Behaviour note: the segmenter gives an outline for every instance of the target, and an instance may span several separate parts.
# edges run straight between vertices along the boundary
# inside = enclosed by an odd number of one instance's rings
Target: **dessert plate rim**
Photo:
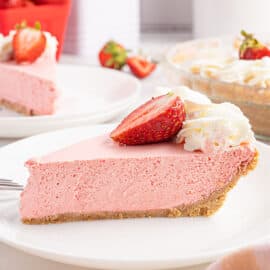
[[[58,77],[57,75],[57,84],[60,90],[65,88],[69,84],[80,80],[80,86],[84,86],[73,90],[76,91],[80,91],[81,96],[87,90],[95,92],[99,93],[92,96],[98,100],[106,100],[100,109],[86,111],[72,112],[48,115],[34,116],[25,116],[13,112],[7,115],[0,110],[0,137],[9,138],[17,138],[30,136],[58,129],[69,128],[81,125],[90,124],[97,124],[106,122],[115,118],[135,104],[141,93],[141,84],[138,79],[128,73],[85,64],[67,64],[59,63],[57,66]],[[117,96],[118,92],[113,96],[113,100],[107,100],[108,93],[113,93],[117,85],[111,86],[110,81],[120,84],[116,89],[120,89],[120,85],[124,83],[130,86],[127,96]],[[104,76],[104,82],[108,81],[106,88],[106,92],[98,91],[97,87],[100,87],[101,76]],[[85,71],[81,73],[89,73],[90,81],[86,81],[86,74],[79,74],[76,70]],[[74,71],[75,76],[69,79],[69,75]],[[91,84],[92,89],[89,89],[89,83]],[[98,76],[90,76],[92,75],[99,75],[99,79]],[[67,78],[65,82],[64,77]],[[91,104],[95,103],[93,100]],[[105,89],[103,84],[103,90]]]

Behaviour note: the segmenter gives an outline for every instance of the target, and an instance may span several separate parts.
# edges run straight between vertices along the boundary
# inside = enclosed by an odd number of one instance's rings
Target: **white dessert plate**
[[[135,102],[139,95],[140,91],[140,84],[138,80],[126,73],[97,67],[92,67],[84,65],[75,65],[59,64],[57,68],[57,87],[61,90],[61,94],[56,105],[56,110],[55,114],[46,116],[24,116],[0,107],[0,137],[23,137],[54,130],[78,126],[81,125],[102,123],[111,120],[129,108]]]
[[[65,263],[104,269],[161,269],[193,265],[211,261],[227,253],[244,246],[266,240],[270,233],[270,174],[269,165],[270,147],[260,143],[256,143],[260,156],[258,167],[246,177],[242,178],[236,186],[229,194],[224,206],[213,217],[183,218],[153,218],[80,222],[46,225],[23,225],[20,221],[18,211],[18,194],[9,195],[0,193],[0,241],[29,253]],[[33,156],[47,153],[85,138],[100,134],[112,130],[112,125],[70,129],[39,135],[19,141],[0,149],[0,177],[12,178],[23,184],[26,182],[27,172],[23,165],[24,161]]]

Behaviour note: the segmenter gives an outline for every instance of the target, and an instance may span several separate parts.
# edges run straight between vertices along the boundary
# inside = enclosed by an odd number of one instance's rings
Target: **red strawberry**
[[[112,139],[120,143],[128,145],[136,145],[161,142],[171,139],[181,128],[186,115],[183,103],[179,97],[169,92],[168,94],[153,98],[149,101],[142,105],[126,117],[114,131],[110,135]]]
[[[146,77],[155,70],[156,66],[156,63],[149,61],[142,57],[138,56],[136,56],[128,58],[127,63],[129,67],[133,74],[139,78],[144,78]]]
[[[266,56],[270,56],[270,51],[265,45],[261,43],[256,39],[254,38],[252,34],[246,33],[246,32],[242,30],[241,33],[244,37],[245,38],[242,43],[239,50],[239,58],[245,60],[251,60],[260,59]]]
[[[33,62],[42,54],[46,47],[46,37],[44,33],[40,30],[40,25],[38,24],[37,23],[35,28],[24,26],[19,26],[19,28],[15,34],[13,38],[13,42],[14,56],[17,63],[28,62],[32,63]]]
[[[108,41],[100,51],[99,54],[99,60],[101,65],[108,68],[119,69],[120,69],[126,64],[127,52],[125,48],[121,45],[113,41]]]

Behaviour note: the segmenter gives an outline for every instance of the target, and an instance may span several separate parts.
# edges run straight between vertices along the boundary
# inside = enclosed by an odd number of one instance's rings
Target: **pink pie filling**
[[[37,64],[27,65],[19,65],[12,62],[4,63],[0,63],[0,80],[1,84],[0,89],[0,101],[3,100],[15,105],[22,106],[29,111],[33,111],[36,114],[41,115],[52,114],[54,111],[54,105],[57,95],[57,91],[54,82],[54,78],[53,74],[55,73],[54,66],[56,65],[50,65],[46,62]]]
[[[247,166],[255,155],[254,151],[248,146],[235,147],[223,152],[211,153],[190,152],[183,150],[182,145],[166,143],[138,146],[121,146],[111,141],[106,135],[87,140],[40,158],[29,160],[26,164],[30,172],[29,181],[21,197],[21,207],[20,211],[22,219],[40,218],[52,215],[70,213],[86,213],[108,211],[141,211],[171,208],[182,205],[190,205],[203,199],[207,199],[212,193],[225,187],[237,173],[240,166]]]

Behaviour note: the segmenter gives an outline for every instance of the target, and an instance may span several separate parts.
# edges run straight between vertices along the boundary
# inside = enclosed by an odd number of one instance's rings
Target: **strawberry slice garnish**
[[[99,54],[99,58],[100,64],[104,67],[116,69],[120,69],[126,64],[127,52],[125,48],[120,44],[113,41],[108,41],[100,51]]]
[[[126,117],[120,124],[111,134],[112,139],[120,143],[128,145],[137,145],[167,141],[173,137],[181,128],[186,115],[183,102],[181,100],[177,95],[170,93],[154,98],[142,105]]]
[[[260,59],[267,56],[269,57],[270,55],[270,51],[265,45],[260,42],[255,38],[254,38],[253,34],[247,33],[246,32],[242,30],[241,33],[244,38],[239,50],[239,58],[245,60],[253,60]]]
[[[25,23],[23,24],[18,26],[17,32],[15,34],[13,38],[13,42],[14,56],[17,63],[29,62],[30,63],[34,62],[44,51],[46,47],[46,37],[44,33],[40,30],[40,24],[36,23],[35,27],[28,27]]]
[[[144,58],[140,56],[136,56],[128,58],[127,63],[129,67],[133,74],[139,78],[144,78],[146,77],[155,70],[156,66],[156,63],[149,61]]]

